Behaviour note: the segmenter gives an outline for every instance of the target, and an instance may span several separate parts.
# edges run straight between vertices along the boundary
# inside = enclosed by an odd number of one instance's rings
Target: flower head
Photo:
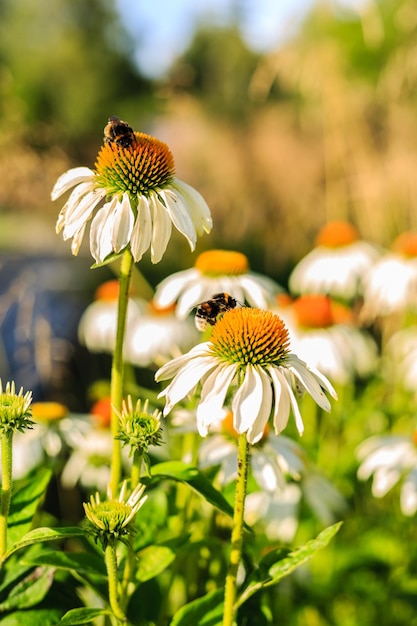
[[[138,511],[144,503],[147,497],[141,497],[145,489],[145,485],[138,484],[126,501],[127,482],[124,480],[118,499],[113,498],[110,487],[108,489],[108,499],[102,502],[98,491],[95,496],[91,496],[89,503],[83,503],[86,516],[92,527],[92,530],[96,540],[100,540],[104,549],[110,543],[115,543],[117,540],[126,541],[126,537],[132,533],[131,523]]]
[[[0,378],[0,432],[4,434],[18,431],[22,432],[27,429],[32,427],[33,423],[31,418],[32,414],[31,404],[32,402],[32,393],[30,390],[23,395],[23,388],[16,394],[15,381],[7,382],[3,390],[3,384]]]
[[[283,321],[276,315],[269,311],[246,307],[227,311],[214,327],[210,341],[197,345],[188,353],[171,361],[157,371],[156,380],[174,379],[160,395],[166,398],[165,415],[201,382],[201,396],[197,411],[197,424],[200,435],[205,436],[225,403],[227,394],[230,389],[232,398],[231,407],[234,418],[234,428],[239,433],[246,433],[250,444],[260,441],[272,410],[275,431],[278,435],[287,425],[291,407],[294,414],[299,434],[303,432],[303,424],[294,389],[307,390],[318,405],[326,411],[331,409],[323,388],[336,398],[336,393],[327,379],[316,370],[310,368],[289,350],[289,335]]]
[[[160,445],[162,436],[160,419],[162,414],[156,409],[151,415],[148,411],[149,400],[145,400],[143,408],[139,399],[134,407],[131,396],[128,396],[127,401],[123,401],[121,414],[119,412],[120,432],[117,438],[121,440],[123,444],[130,447],[131,454],[137,451],[144,454],[147,454],[151,445]]]
[[[64,240],[72,239],[72,251],[75,256],[78,252],[88,223],[92,218],[90,233],[90,252],[97,262],[103,262],[110,255],[130,248],[135,261],[140,260],[147,249],[151,248],[151,260],[155,263],[160,261],[167,247],[173,225],[188,241],[193,251],[198,235],[211,230],[212,220],[207,204],[197,191],[175,177],[174,159],[167,145],[154,137],[131,130],[128,140],[122,142],[109,136],[98,154],[94,170],[84,167],[79,167],[66,171],[57,181],[52,192],[52,199],[55,200],[70,189],[74,188],[59,215],[56,227],[57,232],[63,231]]]
[[[358,232],[351,224],[341,221],[327,223],[320,231],[316,239],[316,247],[300,261],[294,269],[289,280],[290,289],[294,294],[315,293],[323,293],[347,300],[352,300],[362,292],[362,277],[379,257],[377,249],[366,241],[360,240]]]
[[[193,268],[175,273],[165,279],[157,286],[154,299],[161,306],[168,306],[177,302],[176,315],[181,318],[185,318],[196,305],[210,298],[213,294],[224,292],[230,293],[237,300],[259,308],[267,308],[273,303],[276,294],[283,289],[270,278],[250,271],[249,262],[246,256],[240,252],[228,250],[207,250],[198,256]]]

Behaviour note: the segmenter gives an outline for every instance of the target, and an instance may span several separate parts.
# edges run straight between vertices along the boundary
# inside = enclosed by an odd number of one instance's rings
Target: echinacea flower
[[[336,399],[336,393],[328,380],[316,370],[310,368],[294,354],[290,352],[288,331],[280,318],[269,311],[246,307],[227,311],[214,327],[210,341],[199,344],[185,354],[165,364],[156,374],[157,381],[173,378],[171,382],[159,395],[167,400],[163,415],[168,415],[174,405],[181,400],[201,382],[201,395],[196,414],[198,430],[201,436],[206,436],[209,428],[225,404],[228,391],[232,392],[231,408],[234,418],[234,428],[239,434],[246,433],[248,442],[254,444],[262,438],[268,420],[272,411],[275,433],[279,434],[287,425],[291,407],[294,414],[298,432],[302,434],[304,427],[294,391],[296,387],[307,391],[322,409],[330,411],[330,404],[323,389]]]
[[[175,273],[165,279],[157,286],[154,299],[159,306],[165,307],[177,302],[176,315],[181,318],[185,318],[196,305],[211,298],[214,294],[224,292],[230,294],[238,301],[258,308],[267,309],[274,301],[276,294],[283,289],[269,277],[250,271],[248,258],[238,251],[214,249],[205,251],[198,256],[193,268]]]
[[[403,514],[407,516],[413,516],[417,511],[417,438],[415,432],[413,436],[393,435],[372,437],[366,440],[358,447],[357,455],[361,463],[358,470],[358,479],[366,480],[373,476],[372,493],[375,498],[383,498],[397,483],[401,482],[400,501],[400,507]]]
[[[378,317],[401,313],[411,310],[415,312],[417,308],[417,233],[411,232],[404,232],[392,243],[392,250],[381,258],[367,273],[364,280],[364,305],[361,313],[364,321],[371,321]]]
[[[171,235],[172,224],[187,240],[193,251],[199,234],[211,231],[212,221],[208,206],[200,194],[190,186],[175,177],[174,159],[167,145],[154,137],[138,132],[131,131],[130,141],[122,143],[108,139],[99,151],[94,170],[86,167],[79,167],[68,170],[57,180],[51,195],[54,201],[73,187],[69,198],[60,212],[56,227],[57,232],[63,231],[64,240],[72,239],[72,254],[77,255],[88,223],[91,219],[90,238],[90,251],[96,262],[102,262],[110,255],[130,248],[134,261],[139,261],[150,247],[152,263],[161,261]]]
[[[14,433],[18,431],[23,432],[28,429],[32,428],[33,424],[32,417],[32,391],[27,391],[24,395],[22,387],[17,394],[16,391],[15,381],[7,382],[3,389],[3,381],[0,378],[0,434],[5,434]]]
[[[322,293],[346,300],[352,300],[362,293],[362,280],[364,275],[376,261],[380,255],[377,249],[369,243],[360,239],[357,231],[349,222],[339,221],[327,223],[321,230],[316,239],[316,247],[303,258],[296,266],[290,275],[289,282],[290,291],[295,294],[316,293]]]

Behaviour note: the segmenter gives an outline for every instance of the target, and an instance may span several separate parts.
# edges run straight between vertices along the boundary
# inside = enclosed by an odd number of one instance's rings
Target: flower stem
[[[12,492],[12,447],[13,431],[9,431],[1,435],[0,446],[1,444],[1,466],[2,474],[0,512],[0,557],[3,557],[6,552],[7,544],[7,524]]]
[[[120,411],[122,403],[123,391],[123,372],[124,368],[123,357],[123,350],[127,313],[129,290],[133,266],[133,258],[130,250],[126,250],[122,257],[119,281],[119,292],[117,325],[116,340],[112,363],[111,380],[111,402],[112,406],[111,425],[111,429],[113,437],[113,447],[111,463],[111,475],[110,482],[113,493],[116,493],[121,477],[121,448],[120,441],[114,438],[119,434],[119,419],[115,409]]]
[[[246,433],[239,434],[238,445],[238,470],[235,494],[234,513],[231,540],[231,548],[228,571],[225,584],[225,592],[223,622],[223,626],[234,626],[235,609],[234,607],[237,593],[237,573],[241,558],[243,538],[243,533],[244,511],[246,492],[249,461],[249,446],[247,440]]]
[[[126,617],[120,605],[118,595],[118,586],[117,563],[116,547],[114,543],[110,542],[105,549],[105,560],[108,577],[109,597],[109,603],[112,611],[118,623],[122,623],[126,622]]]

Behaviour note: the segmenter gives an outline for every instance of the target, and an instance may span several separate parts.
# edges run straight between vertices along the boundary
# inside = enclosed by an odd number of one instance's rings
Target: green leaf
[[[84,624],[92,622],[96,618],[102,616],[108,615],[112,615],[111,611],[103,609],[96,609],[83,607],[69,610],[62,618],[58,623],[57,626],[77,626],[80,624]]]
[[[90,269],[95,269],[103,267],[115,261],[121,257],[124,253],[126,249],[126,248],[121,251],[117,253],[113,253],[106,257],[103,261],[94,263],[90,267]]]
[[[77,527],[57,528],[41,527],[33,530],[24,535],[21,540],[11,545],[9,549],[2,559],[3,563],[7,559],[14,553],[19,550],[34,544],[37,543],[58,540],[63,540],[74,537],[87,536],[88,534],[86,530]]]
[[[107,575],[103,559],[97,554],[85,552],[44,551],[40,554],[30,559],[25,558],[21,560],[25,565],[42,566],[47,566],[68,571],[76,570],[80,575],[90,575],[106,577]]]
[[[341,527],[342,522],[338,522],[322,531],[316,538],[311,540],[301,547],[288,553],[284,550],[280,549],[274,550],[270,552],[261,560],[258,568],[252,573],[247,586],[240,596],[236,604],[236,608],[240,606],[254,594],[262,588],[274,585],[312,557],[319,550],[326,546]]]
[[[36,608],[38,609],[18,611],[12,613],[0,619],[1,626],[56,626],[63,611],[56,608],[48,608],[44,609]]]
[[[37,510],[40,501],[44,496],[52,475],[52,471],[48,468],[39,468],[36,473],[31,475],[29,479],[22,479],[14,483],[10,512],[8,518],[8,544],[16,543],[26,533],[31,529],[34,516]]]
[[[195,600],[184,606],[176,613],[169,626],[218,626],[222,625],[224,589],[217,589],[196,600]]]
[[[211,504],[229,516],[233,518],[233,508],[225,498],[221,492],[216,489],[206,477],[197,468],[188,466],[187,464],[180,461],[174,461],[170,462],[165,462],[157,464],[152,467],[152,477],[162,477],[171,478],[175,480],[185,482],[206,499]],[[250,530],[249,526],[245,525],[246,529]]]
[[[15,586],[12,589],[6,600],[0,604],[0,612],[8,611],[16,609],[22,609],[35,606],[44,599],[50,588],[53,582],[54,574],[53,570],[39,567],[35,569]]]

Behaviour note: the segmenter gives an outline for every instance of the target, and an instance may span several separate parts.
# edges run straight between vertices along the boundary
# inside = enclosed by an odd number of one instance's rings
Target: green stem
[[[235,615],[235,604],[237,592],[237,574],[241,558],[243,539],[244,510],[246,493],[248,469],[249,463],[249,447],[245,433],[239,435],[238,444],[238,471],[235,494],[234,514],[231,541],[231,548],[228,571],[225,584],[225,590],[223,626],[233,626]]]
[[[135,450],[133,457],[131,471],[131,491],[139,484],[141,475],[141,469],[143,454]]]
[[[116,548],[114,543],[109,543],[105,549],[105,562],[108,576],[109,598],[109,603],[112,611],[118,623],[123,623],[127,621],[125,614],[120,605],[118,595],[118,582],[117,561]]]
[[[7,524],[12,492],[12,449],[13,431],[9,431],[1,435],[1,461],[2,477],[0,511],[0,558],[2,558],[6,552],[7,546]]]
[[[120,271],[118,311],[116,340],[112,363],[111,380],[111,402],[112,406],[111,425],[111,429],[113,437],[113,447],[111,463],[111,477],[110,482],[113,495],[117,492],[121,477],[121,448],[120,441],[114,438],[119,434],[119,419],[115,409],[120,411],[121,409],[123,394],[123,372],[124,368],[123,357],[123,350],[129,295],[129,290],[133,266],[133,258],[129,249],[123,253]]]

